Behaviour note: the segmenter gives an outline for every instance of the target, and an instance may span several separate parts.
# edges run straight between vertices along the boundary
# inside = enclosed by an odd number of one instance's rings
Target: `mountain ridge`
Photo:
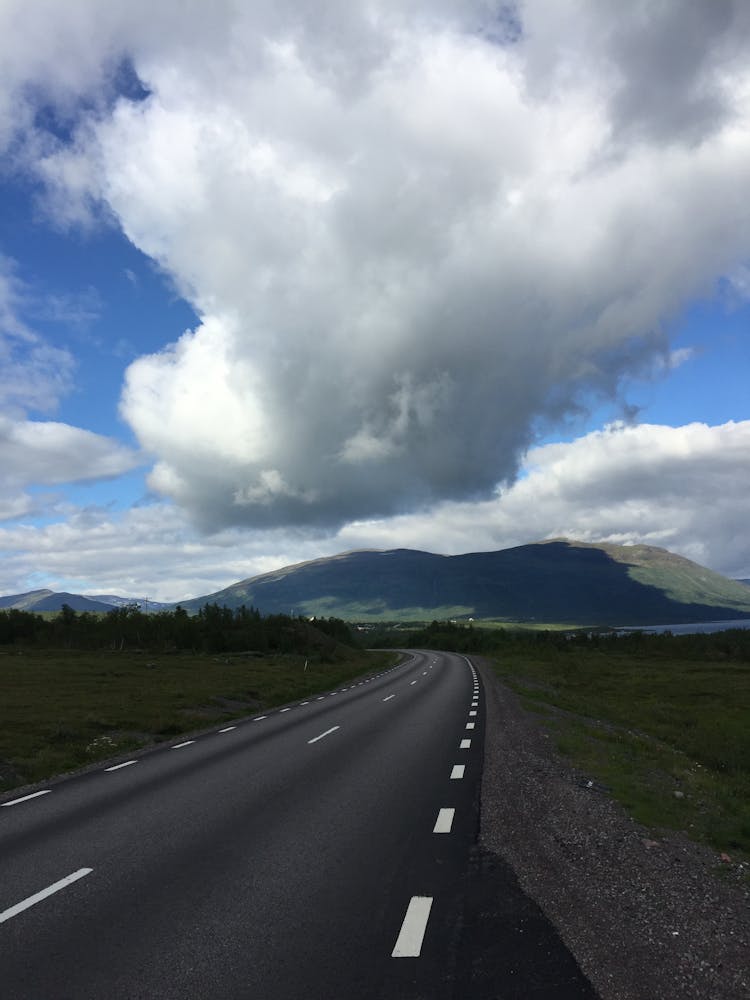
[[[66,603],[75,611],[105,613],[133,603],[154,612],[181,607],[193,614],[210,602],[228,607],[253,606],[263,614],[282,613],[310,617],[335,617],[353,621],[425,621],[444,618],[579,624],[636,625],[682,623],[750,617],[750,589],[745,581],[732,580],[665,549],[646,545],[623,546],[610,543],[584,543],[562,537],[499,550],[445,555],[409,548],[353,550],[289,565],[248,578],[210,594],[170,604],[108,595],[77,595],[44,589],[0,597],[0,610],[57,611]]]
[[[622,546],[606,543],[585,543],[567,539],[552,539],[502,550],[445,555],[404,548],[389,550],[357,550],[290,565],[249,578],[211,594],[179,603],[193,613],[208,602],[232,607],[253,606],[262,612],[341,617],[350,620],[426,620],[445,617],[589,624],[650,624],[732,619],[750,615],[750,597],[745,586],[662,548],[642,545]]]

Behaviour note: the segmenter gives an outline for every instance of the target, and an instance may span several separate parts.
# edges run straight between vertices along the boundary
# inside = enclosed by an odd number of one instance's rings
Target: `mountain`
[[[115,608],[127,607],[135,604],[145,613],[152,613],[175,607],[174,603],[167,603],[154,601],[147,598],[141,598],[123,597],[115,595],[84,595],[89,600],[96,601],[108,605],[110,609]]]
[[[496,551],[447,556],[406,549],[383,551],[363,550],[298,564],[245,580],[218,592],[180,603],[187,611],[196,611],[208,602],[235,608],[245,604],[265,612],[338,617],[358,621],[397,620],[430,620],[434,618],[461,618],[618,625],[663,624],[750,617],[750,594],[745,586],[666,550],[644,545],[626,546],[580,543],[563,538]]]
[[[63,604],[66,604],[74,610],[103,613],[113,610],[111,605],[98,600],[64,592],[54,592],[47,589],[43,589],[21,594],[4,596],[0,597],[0,609],[14,609],[35,612],[49,611],[56,612],[61,610]]]

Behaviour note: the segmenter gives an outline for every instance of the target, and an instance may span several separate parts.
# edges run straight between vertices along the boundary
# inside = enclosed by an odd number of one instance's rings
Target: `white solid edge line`
[[[45,898],[57,892],[76,881],[91,873],[94,870],[90,868],[81,868],[50,886],[31,896],[0,913],[0,923],[4,922],[39,902]]]
[[[396,696],[393,694],[391,694],[382,699],[383,702],[388,702],[386,701],[390,700]]]
[[[450,778],[454,780],[459,780],[464,777],[465,769],[465,765],[461,764],[457,764],[453,766]]]
[[[340,728],[340,726],[334,726],[312,739],[308,740],[308,744],[312,744],[322,739],[328,735],[334,732]]]
[[[393,958],[408,957],[419,957],[433,900],[433,897],[413,896],[410,901],[397,939],[392,954]]]
[[[232,725],[219,730],[218,732],[221,733],[225,733],[233,730],[236,729],[236,726]]]
[[[15,805],[43,795],[49,794],[51,790],[42,790],[1,804],[3,807],[7,807]]]
[[[446,834],[451,832],[455,812],[455,808],[440,808],[433,831],[436,834]]]
[[[111,772],[116,771],[122,768],[135,764],[137,760],[128,760],[128,761],[103,769],[107,772]]]
[[[471,740],[469,739],[462,739],[460,743],[460,749],[469,749],[471,746]]]
[[[192,744],[196,741],[192,740],[188,740],[173,746],[169,749],[176,749],[184,747]]]

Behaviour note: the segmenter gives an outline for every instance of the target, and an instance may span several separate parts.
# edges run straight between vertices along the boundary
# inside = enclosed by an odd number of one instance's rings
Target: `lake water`
[[[742,619],[738,620],[665,625],[641,626],[626,626],[618,628],[620,634],[636,631],[655,634],[667,632],[677,635],[700,633],[711,633],[731,629],[750,629],[750,619]]]

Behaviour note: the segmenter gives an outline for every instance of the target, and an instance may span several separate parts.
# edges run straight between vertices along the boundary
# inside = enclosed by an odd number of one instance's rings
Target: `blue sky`
[[[165,0],[156,19],[145,3],[7,3],[0,11],[0,585],[3,594],[40,586],[168,600],[204,593],[277,566],[357,547],[411,546],[446,552],[498,548],[554,536],[662,545],[732,576],[750,576],[750,545],[745,526],[750,470],[749,214],[745,192],[750,160],[750,26],[739,2],[725,20],[703,3],[678,25],[691,62],[678,58],[674,16],[668,5],[641,18],[594,3],[529,1],[508,21],[480,3],[346,5],[265,7],[224,0],[210,10]]]

